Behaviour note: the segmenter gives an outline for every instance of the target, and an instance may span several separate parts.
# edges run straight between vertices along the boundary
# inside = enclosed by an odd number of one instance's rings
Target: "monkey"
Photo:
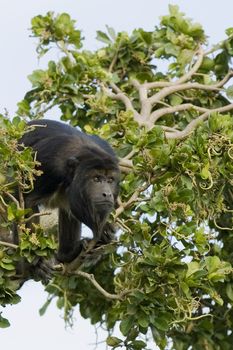
[[[113,237],[112,225],[107,222],[110,214],[116,205],[119,192],[120,171],[117,156],[108,142],[96,135],[90,135],[80,131],[76,128],[62,122],[47,119],[32,120],[28,124],[29,128],[18,142],[24,147],[31,147],[36,155],[36,159],[39,163],[38,169],[42,171],[41,175],[36,177],[32,191],[24,194],[25,207],[32,209],[34,213],[38,212],[41,205],[48,208],[58,208],[58,242],[57,261],[64,263],[69,263],[79,255],[83,248],[83,242],[81,238],[81,223],[86,225],[93,231],[93,241],[105,244],[111,241]]]

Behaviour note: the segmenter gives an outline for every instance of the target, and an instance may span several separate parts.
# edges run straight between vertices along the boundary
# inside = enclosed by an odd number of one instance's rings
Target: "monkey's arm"
[[[81,235],[81,223],[63,209],[59,209],[59,246],[57,255],[57,259],[62,262],[70,262],[81,252],[82,248],[82,243],[80,239]]]

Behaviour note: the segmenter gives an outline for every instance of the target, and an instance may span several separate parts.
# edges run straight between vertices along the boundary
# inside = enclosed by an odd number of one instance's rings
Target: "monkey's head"
[[[68,171],[70,174],[70,184],[68,188],[68,193],[70,208],[72,215],[92,229],[96,236],[100,235],[109,215],[116,204],[117,197],[119,192],[119,181],[120,173],[117,158],[100,149],[96,148],[86,147],[78,156],[70,158],[67,163]]]

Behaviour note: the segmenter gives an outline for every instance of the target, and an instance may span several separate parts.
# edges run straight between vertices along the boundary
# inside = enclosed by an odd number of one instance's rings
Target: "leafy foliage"
[[[35,70],[29,77],[33,87],[18,105],[18,116],[11,122],[4,117],[0,119],[1,126],[0,155],[1,170],[0,179],[0,213],[3,217],[3,227],[9,227],[9,222],[19,222],[22,232],[22,239],[14,254],[3,245],[0,251],[0,296],[4,304],[17,301],[16,290],[18,286],[14,279],[16,262],[23,256],[30,262],[37,256],[49,256],[56,246],[52,236],[44,236],[40,227],[35,227],[35,232],[30,232],[24,226],[26,214],[21,205],[17,206],[11,195],[15,182],[22,186],[21,191],[29,190],[34,176],[38,176],[30,150],[24,149],[18,152],[16,141],[25,130],[25,124],[21,118],[36,118],[51,115],[54,106],[59,106],[61,119],[90,133],[97,133],[112,144],[119,156],[122,169],[121,198],[113,219],[119,226],[119,239],[110,252],[105,253],[97,263],[82,266],[82,271],[95,276],[95,280],[113,297],[106,296],[87,279],[77,273],[65,276],[59,273],[46,288],[49,294],[47,301],[41,311],[43,315],[52,298],[57,297],[57,307],[64,310],[65,321],[72,323],[72,313],[75,306],[79,305],[81,315],[93,324],[102,323],[111,331],[119,321],[122,339],[110,334],[106,343],[113,348],[146,349],[146,337],[149,330],[160,349],[231,349],[233,320],[232,234],[233,190],[233,149],[232,86],[228,84],[232,76],[231,63],[233,52],[233,31],[231,27],[226,31],[227,39],[210,49],[206,48],[206,37],[201,26],[186,18],[176,6],[170,6],[168,15],[161,18],[160,24],[150,33],[136,28],[132,34],[116,32],[107,26],[107,33],[97,31],[97,39],[104,43],[103,47],[94,52],[83,50],[80,32],[67,13],[55,16],[52,12],[32,18],[32,34],[39,38],[38,51],[40,56],[55,47],[62,53],[58,62],[50,61],[46,70]],[[0,316],[0,326],[4,327],[8,325],[5,319]]]

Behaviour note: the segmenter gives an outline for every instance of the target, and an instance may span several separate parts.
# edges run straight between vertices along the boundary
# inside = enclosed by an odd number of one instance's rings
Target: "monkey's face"
[[[86,191],[87,195],[91,200],[92,202],[97,208],[102,206],[108,208],[113,209],[116,198],[116,194],[117,190],[118,180],[115,172],[111,170],[99,169],[93,169],[87,182],[86,183]]]
[[[91,169],[91,171],[86,172],[83,176],[79,173],[75,176],[71,185],[70,196],[70,208],[73,215],[88,226],[93,230],[100,230],[106,222],[110,213],[113,209],[117,198],[119,186],[119,173],[113,170],[99,169]]]

